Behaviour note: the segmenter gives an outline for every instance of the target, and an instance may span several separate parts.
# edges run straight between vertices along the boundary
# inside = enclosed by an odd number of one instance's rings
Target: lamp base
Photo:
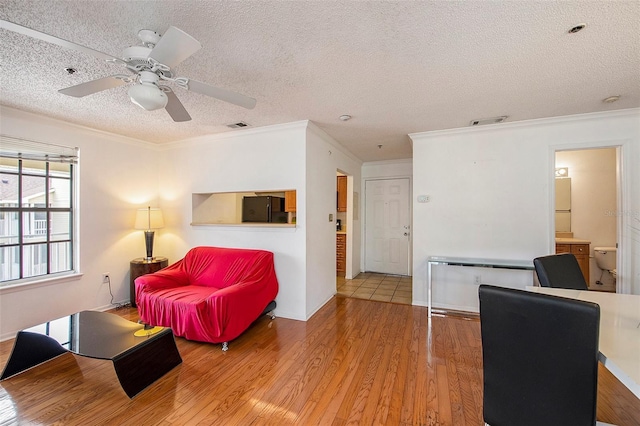
[[[151,261],[153,260],[153,256],[152,254],[153,250],[154,236],[154,231],[152,230],[146,230],[145,232],[144,230],[145,236],[146,256],[145,260],[147,261]]]

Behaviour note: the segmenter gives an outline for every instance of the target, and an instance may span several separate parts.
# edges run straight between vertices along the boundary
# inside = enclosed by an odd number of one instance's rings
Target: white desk
[[[631,295],[599,292],[561,289],[529,286],[525,288],[530,291],[586,301],[596,303],[600,306],[600,322],[599,343],[600,361],[614,376],[640,399],[640,295]]]
[[[427,303],[428,311],[428,317],[432,316],[432,266],[437,265],[465,266],[470,267],[495,268],[503,269],[534,270],[532,261],[497,259],[475,258],[449,257],[434,256],[427,257],[427,293],[428,299]]]

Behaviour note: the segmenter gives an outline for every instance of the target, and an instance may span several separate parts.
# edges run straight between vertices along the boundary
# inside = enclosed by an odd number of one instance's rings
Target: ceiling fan
[[[119,74],[101,78],[59,90],[63,94],[75,97],[82,97],[105,90],[133,83],[127,92],[133,103],[149,111],[165,108],[175,122],[190,121],[191,117],[173,91],[166,83],[170,82],[184,89],[205,95],[249,109],[255,107],[257,100],[235,92],[183,77],[176,77],[173,70],[176,66],[199,50],[202,46],[195,38],[175,27],[171,27],[162,35],[150,30],[141,30],[138,34],[142,44],[125,48],[120,58],[41,32],[4,20],[0,20],[0,27],[18,33],[48,42],[65,48],[83,52],[107,61],[123,65],[130,74],[126,75]]]

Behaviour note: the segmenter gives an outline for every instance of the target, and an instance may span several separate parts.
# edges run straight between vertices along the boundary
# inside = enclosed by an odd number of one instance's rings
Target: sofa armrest
[[[135,279],[136,294],[140,289],[153,290],[185,286],[189,284],[189,277],[181,268],[172,268],[173,265],[169,267],[151,274],[143,275]]]

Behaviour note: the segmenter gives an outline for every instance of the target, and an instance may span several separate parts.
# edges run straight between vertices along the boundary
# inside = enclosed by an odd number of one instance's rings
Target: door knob
[[[404,236],[408,236],[409,235],[406,231],[404,234]]]

